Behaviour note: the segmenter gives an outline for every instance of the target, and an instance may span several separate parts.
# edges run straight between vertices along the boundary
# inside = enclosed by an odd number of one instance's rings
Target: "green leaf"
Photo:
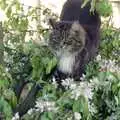
[[[49,120],[54,120],[54,113],[52,112],[48,112],[48,116]]]
[[[2,112],[5,116],[6,120],[10,120],[12,116],[12,110],[10,104],[9,105],[7,101],[5,101],[5,100],[2,96],[0,99],[0,112]]]
[[[45,112],[41,115],[40,120],[50,120],[48,117],[48,116],[47,112]]]
[[[16,106],[17,102],[17,96],[16,98],[14,91],[13,93],[12,89],[5,89],[3,93],[4,98],[7,100],[8,100],[9,103],[12,107],[13,108]]]
[[[112,13],[112,7],[109,1],[107,0],[102,0],[98,2],[96,6],[97,11],[103,16],[106,17],[110,16]]]
[[[73,104],[73,112],[83,112],[81,108],[81,101],[79,100],[75,100]]]
[[[12,11],[12,6],[9,6],[7,9],[6,14],[8,18],[10,18]]]
[[[48,62],[46,70],[46,74],[49,74],[54,67],[55,67],[57,63],[57,59],[54,57],[53,59]]]
[[[9,85],[9,81],[7,80],[0,80],[0,90],[1,88],[5,88]]]
[[[20,8],[20,4],[19,1],[17,1],[15,2],[16,8],[16,10],[20,10],[21,6]]]
[[[84,96],[80,96],[79,99],[74,101],[73,106],[73,112],[78,112],[83,113],[83,116],[86,120],[89,115],[88,103],[86,102],[88,102],[85,98]]]
[[[1,0],[0,3],[0,8],[4,10],[5,10],[8,5],[7,6],[6,0]]]

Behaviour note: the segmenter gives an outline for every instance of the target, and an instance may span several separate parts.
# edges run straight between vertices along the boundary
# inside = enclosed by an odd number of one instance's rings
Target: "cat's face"
[[[52,34],[51,32],[50,38],[49,45],[55,53],[56,52],[62,51],[60,52],[66,51],[72,53],[80,51],[84,46],[85,44],[85,38],[86,40],[85,36],[86,34],[84,30],[80,24],[76,21],[70,24],[69,22],[68,24],[63,22],[62,24],[62,22],[58,22],[54,24]]]

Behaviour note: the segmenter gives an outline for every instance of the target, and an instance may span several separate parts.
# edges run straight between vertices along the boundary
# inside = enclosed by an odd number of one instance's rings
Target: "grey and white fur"
[[[56,56],[59,62],[58,63],[57,68],[60,79],[64,79],[64,77],[62,76],[69,77],[73,77],[79,79],[85,69],[85,65],[95,56],[98,49],[99,43],[99,35],[100,23],[100,19],[98,14],[95,10],[94,14],[90,13],[90,2],[83,8],[79,7],[82,5],[82,0],[67,0],[63,7],[60,18],[60,21],[57,22],[51,19],[50,22],[53,28],[52,32],[50,35],[49,45],[52,51]]]

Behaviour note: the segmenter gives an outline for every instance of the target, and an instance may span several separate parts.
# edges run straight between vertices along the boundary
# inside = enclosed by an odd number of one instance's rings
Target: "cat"
[[[50,37],[49,44],[50,48],[53,53],[57,57],[58,61],[57,72],[60,74],[58,75],[60,79],[65,79],[67,77],[73,77],[77,79],[77,78],[82,72],[82,66],[85,65],[80,63],[86,62],[87,54],[87,50],[85,49],[86,39],[86,34],[87,34],[83,27],[79,24],[79,21],[74,21],[73,23],[67,22],[69,23],[64,24],[64,22],[59,22],[55,25],[54,29],[51,34]],[[81,67],[81,68],[79,71],[79,67]],[[84,62],[81,62],[82,61]]]
[[[50,23],[53,29],[51,35],[50,33],[49,45],[51,49],[51,50],[56,56],[58,60],[57,71],[55,74],[57,77],[58,75],[60,79],[64,79],[67,77],[72,77],[76,79],[80,79],[85,70],[85,66],[88,62],[94,58],[97,52],[99,44],[99,40],[100,20],[99,14],[95,11],[93,15],[93,13],[90,13],[90,2],[88,2],[86,6],[83,8],[81,8],[82,2],[82,0],[67,0],[67,1],[63,6],[63,8],[60,17],[60,21],[57,22],[52,19],[50,19]]]

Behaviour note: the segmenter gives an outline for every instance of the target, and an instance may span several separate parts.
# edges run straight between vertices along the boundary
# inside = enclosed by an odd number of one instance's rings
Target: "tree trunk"
[[[42,89],[39,85],[35,84],[34,84],[28,94],[23,102],[18,105],[14,111],[14,113],[17,113],[18,112],[20,116],[20,117],[24,115],[26,112],[27,114],[27,112],[29,109],[34,107],[35,105],[36,98],[37,94],[38,93],[40,89]]]

